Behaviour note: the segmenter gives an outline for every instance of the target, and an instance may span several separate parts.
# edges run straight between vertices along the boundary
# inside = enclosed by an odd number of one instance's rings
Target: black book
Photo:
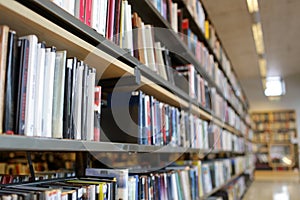
[[[77,63],[77,59],[75,58],[68,58],[67,61],[66,69],[65,73],[65,85],[64,100],[63,119],[63,138],[68,139],[74,139],[74,134],[72,129],[73,123],[73,118],[72,114],[74,106],[74,96],[73,85],[75,84],[75,80],[76,76],[75,77]]]
[[[19,65],[18,54],[18,45],[16,33],[15,31],[11,31],[10,30],[8,39],[7,60],[6,80],[5,101],[4,126],[4,131],[8,134],[14,134],[16,130],[15,131],[16,119],[16,113],[17,101],[18,87],[19,71],[17,67]]]
[[[102,107],[101,118],[101,141],[120,142],[129,143],[133,143],[137,144],[141,141],[140,137],[142,136],[142,129],[138,128],[143,124],[141,119],[143,102],[142,101],[142,94],[141,90],[136,92],[115,92],[112,94],[108,94],[107,103],[107,107]]]
[[[16,117],[16,128],[15,132],[21,135],[24,135],[25,127],[25,119],[26,99],[27,84],[28,66],[29,46],[29,41],[26,39],[22,39],[18,41],[18,49],[19,61],[19,65],[18,70],[19,68],[18,89],[17,97]]]
[[[166,49],[162,51],[163,55],[164,63],[166,67],[167,74],[169,82],[174,85],[175,84],[174,81],[174,74],[173,70],[174,71],[172,67],[171,68],[172,64],[171,58],[169,52],[169,51],[170,50]]]

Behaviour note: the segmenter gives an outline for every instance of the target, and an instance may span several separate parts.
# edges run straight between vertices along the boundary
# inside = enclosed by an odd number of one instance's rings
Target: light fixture
[[[285,84],[282,78],[278,76],[273,76],[275,77],[266,77],[265,87],[265,91],[264,92],[265,96],[272,97],[277,96],[281,96],[285,94]]]
[[[260,58],[259,60],[259,64],[260,74],[262,78],[266,77],[267,71],[267,63],[265,58]]]
[[[259,10],[258,1],[256,0],[247,0],[247,4],[249,12],[250,13],[258,12]]]
[[[256,23],[252,25],[252,30],[255,43],[257,54],[261,55],[264,54],[264,46],[263,35],[262,30],[261,23]]]
[[[289,165],[293,164],[292,163],[291,159],[287,158],[288,157],[283,157],[282,160],[285,164]]]

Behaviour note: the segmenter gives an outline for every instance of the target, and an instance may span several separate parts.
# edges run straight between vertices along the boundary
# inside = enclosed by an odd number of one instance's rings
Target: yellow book
[[[210,38],[210,34],[209,29],[210,31],[210,25],[208,20],[205,20],[205,38],[208,40]]]

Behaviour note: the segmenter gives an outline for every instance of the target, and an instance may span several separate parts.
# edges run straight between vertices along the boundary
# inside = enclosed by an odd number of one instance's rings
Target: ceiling
[[[214,25],[224,47],[249,101],[251,110],[265,109],[272,104],[279,109],[285,109],[291,107],[291,102],[296,100],[294,92],[299,93],[296,89],[300,86],[300,23],[300,0],[259,0],[259,9],[263,32],[265,50],[267,62],[268,75],[280,75],[285,79],[287,94],[278,102],[270,102],[263,94],[263,90],[259,72],[258,59],[252,34],[252,20],[247,8],[246,0],[203,0],[204,7],[206,9],[210,19]],[[294,88],[293,91],[288,89]]]

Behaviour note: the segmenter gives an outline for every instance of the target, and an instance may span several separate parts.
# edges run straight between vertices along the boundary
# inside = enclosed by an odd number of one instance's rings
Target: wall
[[[300,74],[295,74],[284,78],[286,86],[286,95],[282,97],[279,101],[269,101],[263,94],[260,88],[262,88],[260,79],[252,79],[242,80],[241,83],[245,91],[250,104],[250,112],[257,111],[279,110],[286,109],[291,109],[296,111],[296,115],[298,135],[297,142],[298,140],[298,147],[300,147]],[[298,153],[299,159],[300,161],[300,153]]]

